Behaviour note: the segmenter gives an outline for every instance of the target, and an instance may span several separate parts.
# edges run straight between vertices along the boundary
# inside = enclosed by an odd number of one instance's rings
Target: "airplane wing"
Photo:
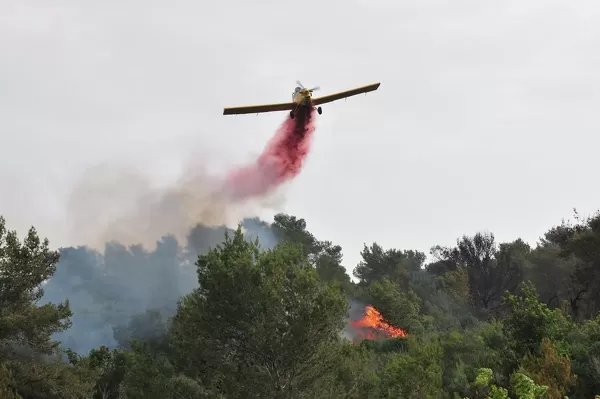
[[[317,98],[312,99],[313,105],[318,105],[334,101],[359,94],[377,90],[381,83],[375,83],[370,85],[369,85],[337,93]]]
[[[293,110],[296,104],[292,102],[287,103],[270,104],[249,106],[237,107],[224,108],[223,115],[242,114],[261,113],[268,112]]]

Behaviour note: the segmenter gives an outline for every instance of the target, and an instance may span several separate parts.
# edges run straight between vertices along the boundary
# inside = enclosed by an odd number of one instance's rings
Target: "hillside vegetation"
[[[432,246],[430,263],[424,253],[409,249],[383,248],[376,243],[363,247],[361,262],[352,270],[357,282],[351,281],[343,264],[341,247],[311,235],[304,220],[280,213],[271,224],[254,219],[244,221],[237,230],[199,226],[191,231],[187,243],[179,243],[171,236],[162,237],[154,250],[108,242],[103,254],[85,247],[54,249],[33,228],[21,239],[0,220],[0,398],[186,399],[199,398],[420,398],[594,398],[600,391],[600,214],[551,227],[534,249],[522,240],[497,244],[493,234],[481,232],[459,238],[453,247]],[[404,332],[396,338],[362,340],[350,321],[363,317],[366,304],[380,312],[386,323]]]

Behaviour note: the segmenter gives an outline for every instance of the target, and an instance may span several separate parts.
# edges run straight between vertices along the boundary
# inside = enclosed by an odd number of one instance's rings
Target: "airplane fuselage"
[[[311,92],[307,89],[302,89],[299,87],[297,87],[292,95],[292,99],[296,104],[301,105],[310,105],[312,101],[311,102],[312,98]]]
[[[298,112],[299,112],[301,108],[314,108],[312,104],[312,94],[310,90],[305,88],[296,87],[294,92],[292,95],[292,100],[296,105],[295,109],[290,112],[290,117],[293,119]],[[317,110],[320,115],[323,112],[320,106]]]

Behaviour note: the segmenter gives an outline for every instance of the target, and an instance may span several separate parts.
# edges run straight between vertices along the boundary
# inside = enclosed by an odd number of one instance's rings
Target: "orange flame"
[[[398,337],[406,337],[408,334],[400,328],[392,326],[385,322],[381,313],[369,304],[365,309],[365,316],[360,320],[350,322],[350,323],[363,338],[374,339],[380,334],[375,333],[378,332],[382,333],[387,337],[397,338]]]

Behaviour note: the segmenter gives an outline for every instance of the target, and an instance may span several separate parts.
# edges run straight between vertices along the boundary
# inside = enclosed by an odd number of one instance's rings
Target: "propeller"
[[[317,86],[311,89],[308,89],[310,93],[311,92],[316,91],[320,89],[320,86]],[[296,82],[298,86],[302,88],[303,89],[305,89],[304,85],[302,85],[302,84],[298,79]]]

